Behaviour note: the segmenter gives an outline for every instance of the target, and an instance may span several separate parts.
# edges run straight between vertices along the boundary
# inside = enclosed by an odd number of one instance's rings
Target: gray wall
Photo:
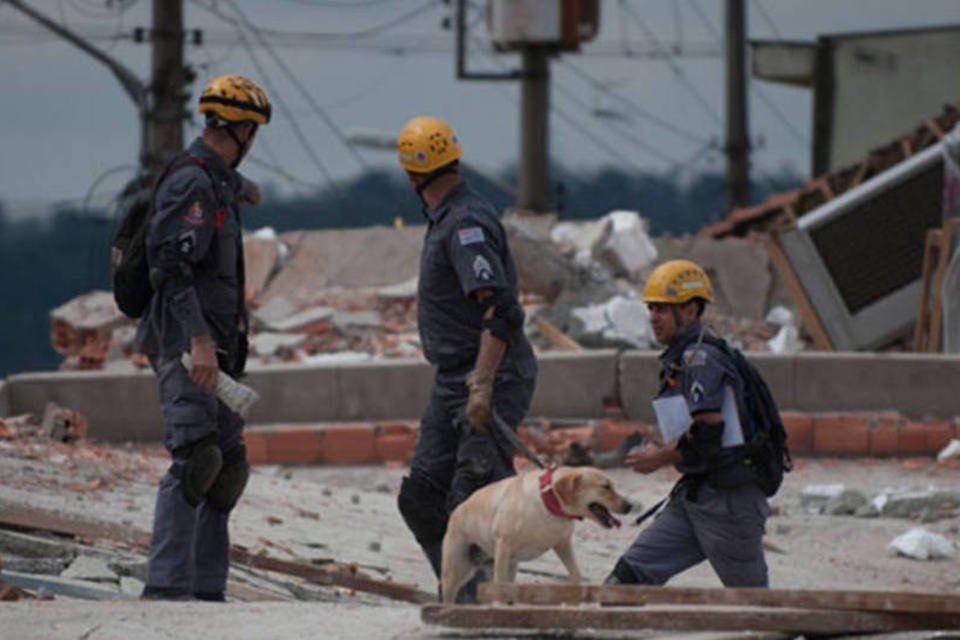
[[[960,357],[917,354],[830,353],[819,352],[788,356],[752,353],[751,358],[763,372],[782,408],[806,412],[898,410],[911,418],[952,418],[960,413]],[[420,417],[429,395],[432,372],[427,364],[415,359],[319,367],[281,365],[255,370],[246,380],[263,395],[248,419],[252,423],[307,422],[412,419]],[[48,400],[82,412],[88,419],[91,438],[115,441],[160,439],[161,426],[155,381],[151,373],[119,374],[96,372],[18,374],[9,378],[0,390],[0,410],[5,416],[28,412],[41,414]],[[538,384],[530,415],[554,418],[601,418],[604,398],[619,393],[630,419],[652,420],[650,401],[657,388],[657,353],[634,351],[617,356],[615,351],[591,351],[574,354],[549,354],[541,357]]]

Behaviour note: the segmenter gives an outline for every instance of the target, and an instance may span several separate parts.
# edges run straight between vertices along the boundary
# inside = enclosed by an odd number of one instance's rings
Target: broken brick
[[[787,444],[792,454],[808,454],[813,452],[814,448],[813,436],[814,430],[814,418],[809,414],[792,411],[784,411],[780,414],[787,436]]]
[[[814,416],[813,433],[814,453],[821,455],[833,455],[864,456],[869,454],[869,430],[870,414],[858,413],[826,413]]]

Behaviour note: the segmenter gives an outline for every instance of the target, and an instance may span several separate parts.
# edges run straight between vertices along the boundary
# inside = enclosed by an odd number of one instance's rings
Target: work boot
[[[194,595],[181,589],[173,587],[162,587],[145,585],[140,596],[140,600],[175,601],[194,601]]]
[[[226,602],[224,591],[219,591],[217,592],[194,592],[193,596],[196,600],[210,602]]]

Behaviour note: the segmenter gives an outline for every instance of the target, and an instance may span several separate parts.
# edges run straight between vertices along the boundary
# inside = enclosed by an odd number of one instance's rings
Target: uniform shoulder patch
[[[695,347],[687,350],[684,354],[684,359],[688,367],[695,367],[706,366],[708,359],[708,354],[701,348],[695,348]]]
[[[462,228],[458,230],[458,238],[461,245],[464,246],[475,243],[483,243],[485,239],[482,227],[470,227],[468,228]]]
[[[201,226],[204,224],[203,211],[200,201],[196,200],[187,210],[186,214],[183,216],[183,220],[188,224],[195,226]]]
[[[473,263],[473,269],[476,279],[481,282],[484,282],[493,280],[493,271],[492,267],[487,259],[481,255],[477,255]]]

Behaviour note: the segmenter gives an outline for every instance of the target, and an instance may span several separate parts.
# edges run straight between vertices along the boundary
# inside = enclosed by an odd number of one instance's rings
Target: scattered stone
[[[844,490],[842,493],[829,499],[823,507],[823,513],[827,515],[839,516],[840,515],[852,515],[861,507],[867,504],[868,500],[863,494],[858,491],[852,490]]]
[[[78,412],[59,406],[53,402],[48,402],[45,409],[41,424],[43,433],[47,437],[62,442],[73,442],[85,438],[87,431],[87,422],[84,416]]]
[[[275,516],[268,516],[266,519],[267,523],[272,526],[279,525],[283,523],[283,519],[279,517]]]
[[[956,458],[960,458],[960,440],[956,439],[952,439],[937,455],[937,462]]]
[[[808,513],[815,514],[822,513],[824,507],[830,499],[834,498],[842,494],[845,489],[844,484],[837,484],[815,485],[807,485],[801,493],[800,498],[801,507],[805,509]]]
[[[888,495],[881,508],[883,517],[900,518],[909,518],[913,519],[920,518],[927,509],[939,510],[960,507],[960,494],[951,492],[937,492],[929,490],[926,491]]]
[[[853,515],[860,518],[876,518],[880,517],[881,513],[880,509],[872,502],[869,502],[857,508]]]
[[[352,494],[350,499],[352,504],[356,505],[360,503],[360,496],[356,494]]]
[[[381,543],[378,541],[373,541],[368,544],[368,549],[373,552],[380,552],[382,548]]]
[[[389,484],[385,483],[380,483],[375,487],[375,491],[387,494],[391,493],[391,489]]]
[[[107,560],[101,557],[83,554],[81,554],[63,571],[60,573],[60,577],[70,579],[87,581],[91,582],[119,584],[118,576],[111,568]]]
[[[71,561],[71,558],[43,557],[28,557],[8,555],[0,555],[0,564],[4,568],[8,570],[31,574],[58,575],[68,567]]]
[[[330,488],[325,487],[321,490],[321,494],[326,497],[332,496],[332,492]]]
[[[132,560],[130,561],[112,561],[108,563],[109,568],[115,573],[122,578],[127,577],[136,578],[142,582],[146,582],[147,572],[147,565],[146,561]]]
[[[906,533],[896,538],[889,544],[889,548],[893,550],[900,555],[920,560],[931,560],[952,557],[954,553],[954,543],[943,536],[921,528],[913,528]]]
[[[288,333],[260,332],[255,335],[250,342],[250,347],[253,353],[257,355],[266,357],[291,353],[300,347],[307,339],[307,335],[300,333]]]
[[[139,598],[142,593],[145,583],[141,580],[134,577],[124,576],[120,577],[119,591],[122,593],[135,598]]]
[[[775,528],[775,533],[779,535],[785,535],[791,533],[792,529],[789,525],[783,524],[777,524]]]
[[[332,318],[333,326],[338,330],[345,333],[357,329],[372,329],[379,328],[382,324],[380,314],[374,311],[363,311],[347,312],[339,311],[334,313]]]

